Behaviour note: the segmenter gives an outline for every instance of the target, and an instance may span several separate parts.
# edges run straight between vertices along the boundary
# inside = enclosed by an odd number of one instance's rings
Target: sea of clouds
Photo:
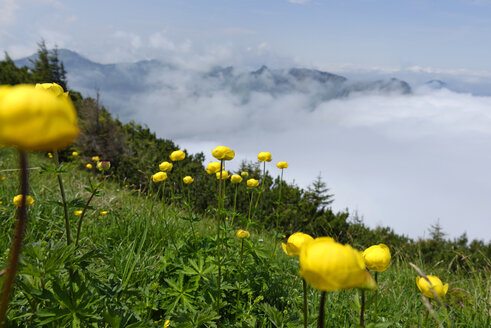
[[[153,87],[147,91],[134,94],[119,105],[118,115],[124,121],[133,120],[146,124],[160,137],[172,139],[191,153],[204,152],[211,162],[210,152],[216,145],[225,145],[235,149],[237,156],[230,166],[235,170],[242,160],[255,161],[258,152],[267,151],[272,152],[273,162],[266,167],[272,175],[280,174],[274,163],[285,160],[291,165],[285,172],[285,180],[305,188],[320,174],[336,198],[333,207],[336,211],[347,208],[353,213],[357,212],[369,226],[390,226],[398,233],[416,237],[428,236],[428,228],[438,220],[449,237],[456,237],[465,232],[471,238],[490,240],[489,225],[491,213],[491,151],[491,97],[454,92],[447,89],[435,90],[424,86],[414,87],[412,94],[369,92],[353,93],[346,97],[326,100],[318,99],[318,85],[305,86],[301,91],[282,94],[227,88],[195,71],[171,68],[148,75],[145,82]]]

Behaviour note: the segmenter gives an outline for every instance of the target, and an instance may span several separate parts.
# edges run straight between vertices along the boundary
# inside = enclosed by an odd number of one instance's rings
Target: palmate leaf
[[[165,279],[170,288],[166,292],[166,298],[168,298],[169,306],[169,310],[171,313],[178,304],[184,305],[183,308],[190,311],[195,311],[195,308],[193,302],[194,297],[191,293],[197,289],[198,285],[190,282],[184,285],[184,276],[181,272],[178,277],[177,281],[173,279]],[[189,286],[190,283],[193,286]]]
[[[193,277],[197,277],[197,283],[202,279],[208,282],[209,278],[208,279],[207,275],[217,273],[217,267],[213,264],[206,261],[200,256],[197,261],[194,259],[189,259],[189,265],[184,265],[180,271],[185,275]]]

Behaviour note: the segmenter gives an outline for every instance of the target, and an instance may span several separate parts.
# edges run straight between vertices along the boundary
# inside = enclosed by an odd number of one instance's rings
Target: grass
[[[24,242],[22,261],[8,315],[8,327],[162,327],[166,319],[171,321],[170,327],[303,327],[302,309],[303,299],[302,281],[298,273],[298,259],[283,254],[277,232],[251,229],[251,238],[244,243],[244,251],[242,283],[238,287],[240,240],[235,237],[236,229],[226,220],[222,226],[222,294],[220,317],[215,310],[217,290],[216,225],[212,209],[207,215],[198,215],[185,206],[169,203],[165,206],[153,196],[148,196],[107,181],[90,206],[83,223],[79,248],[66,245],[64,216],[56,176],[52,174],[40,174],[42,166],[54,166],[53,161],[41,154],[29,155],[30,177],[30,192],[36,202],[29,209],[29,221]],[[438,276],[451,286],[442,306],[431,303],[435,313],[431,316],[415,283],[417,274],[406,262],[395,257],[389,269],[379,274],[378,313],[374,313],[375,292],[367,292],[366,327],[489,327],[491,323],[491,276],[489,270],[448,271],[448,263],[423,264],[416,254],[413,260],[425,273]],[[18,192],[18,171],[4,171],[17,168],[15,152],[4,149],[0,151],[0,175],[7,178],[0,181],[0,256],[0,270],[5,267],[15,219],[15,208],[11,200]],[[360,293],[357,289],[327,293],[326,327],[356,327],[359,320]],[[70,206],[69,210],[72,236],[75,232],[77,218],[72,211],[82,208],[90,193],[87,189],[89,176],[96,180],[96,173],[81,169],[82,165],[70,164],[62,176]],[[309,327],[316,327],[320,292],[309,287]],[[240,289],[241,308],[236,308],[236,297]],[[105,217],[98,213],[104,210],[110,211]]]

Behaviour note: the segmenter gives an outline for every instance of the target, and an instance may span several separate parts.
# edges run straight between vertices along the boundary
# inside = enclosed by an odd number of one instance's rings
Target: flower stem
[[[364,320],[365,302],[365,291],[363,290],[361,290],[361,301],[360,318],[360,326],[363,327],[364,327]]]
[[[65,224],[67,240],[67,245],[70,245],[71,243],[70,225],[68,211],[68,207],[66,199],[66,196],[62,179],[60,173],[57,173],[57,177],[61,195],[63,204],[65,220]],[[54,158],[56,167],[59,167],[60,162],[59,161],[59,156],[57,151],[54,151]]]
[[[326,293],[324,290],[321,294],[321,298],[319,306],[319,313],[318,324],[318,328],[324,328],[325,324],[325,305]]]
[[[308,321],[308,317],[307,298],[307,284],[304,278],[303,281],[303,302],[304,300],[303,306],[304,324],[304,328],[307,328]]]
[[[218,195],[218,199],[217,224],[217,249],[218,271],[218,276],[217,287],[218,291],[217,298],[217,307],[216,311],[219,316],[220,308],[221,286],[221,265],[220,250],[221,246],[220,229],[221,214],[222,198],[222,174],[224,161],[221,159],[220,166],[219,184]]]
[[[238,184],[236,184],[234,197],[234,201],[233,212],[232,216],[231,225],[233,226],[234,219],[236,215],[236,210],[237,196],[238,188]]]
[[[244,239],[241,239],[240,259],[239,264],[239,278],[238,282],[237,301],[235,317],[237,320],[237,313],[239,312],[240,304],[241,285],[242,281],[242,271],[243,253]]]
[[[2,327],[5,320],[10,296],[19,262],[22,245],[22,241],[28,218],[27,213],[26,202],[28,187],[27,160],[27,154],[23,151],[19,151],[20,166],[21,168],[20,176],[21,192],[22,196],[21,205],[17,211],[17,219],[12,242],[9,264],[7,268],[6,276],[3,282],[3,289],[0,302],[0,327]]]
[[[375,290],[374,303],[374,315],[375,313],[374,317],[375,323],[377,322],[378,314],[378,290],[379,289]],[[375,275],[375,281],[378,285],[378,273],[376,270]]]
[[[254,194],[251,190],[251,193],[249,209],[248,221],[246,226],[246,230],[248,229],[249,225],[251,222],[251,216],[252,208],[253,196]]]
[[[262,180],[261,189],[259,193],[258,197],[255,204],[254,210],[256,210],[258,205],[259,201],[261,195],[264,190],[265,174],[265,167],[266,163],[265,161],[263,167],[263,171]]]
[[[91,201],[95,195],[100,185],[97,185],[93,190],[88,200],[85,205],[81,215],[80,216],[78,223],[77,232],[76,237],[75,246],[78,246],[82,222],[87,209]]]

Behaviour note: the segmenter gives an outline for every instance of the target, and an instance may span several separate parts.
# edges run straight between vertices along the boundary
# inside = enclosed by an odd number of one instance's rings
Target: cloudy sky
[[[285,177],[304,187],[320,173],[336,197],[334,208],[358,212],[370,226],[390,225],[398,232],[414,237],[427,235],[427,228],[438,220],[451,238],[466,232],[471,238],[490,239],[491,203],[488,199],[491,195],[491,81],[491,0],[404,1],[380,0],[325,1],[317,0],[189,0],[115,1],[0,0],[0,50],[5,50],[16,59],[36,52],[38,42],[43,38],[51,46],[71,49],[99,63],[117,63],[156,58],[175,64],[184,73],[167,76],[176,86],[175,90],[153,90],[152,94],[135,96],[129,104],[140,109],[131,117],[146,123],[162,137],[172,138],[192,152],[209,150],[219,143],[236,148],[238,159],[253,159],[258,151],[272,151],[274,160],[285,160],[292,163]],[[227,91],[217,91],[198,98],[190,96],[199,80],[194,77],[215,65],[232,65],[245,71],[256,69],[263,64],[275,68],[308,67],[340,74],[355,79],[372,79],[393,76],[410,81],[414,91],[411,95],[361,94],[318,104],[314,110],[306,110],[310,99],[304,93],[277,97],[256,93],[248,104],[242,104]],[[453,90],[428,90],[419,85],[430,79],[443,79]],[[150,77],[158,82],[158,73]]]

